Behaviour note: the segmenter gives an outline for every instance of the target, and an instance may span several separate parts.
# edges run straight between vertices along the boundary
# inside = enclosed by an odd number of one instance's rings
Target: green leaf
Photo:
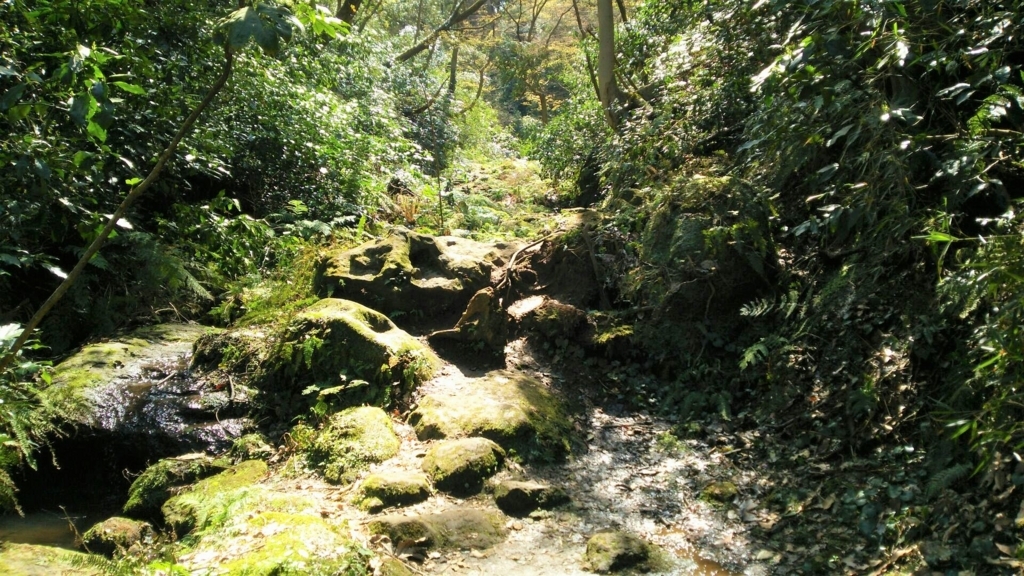
[[[137,85],[127,83],[125,82],[117,81],[112,83],[113,85],[123,90],[132,94],[141,95],[146,95],[147,91],[143,88]]]
[[[935,242],[948,243],[957,240],[957,238],[946,233],[935,231],[930,231],[928,235],[915,237],[915,239],[922,239],[931,242]]]
[[[7,90],[0,99],[0,111],[6,110],[12,107],[19,101],[28,86],[22,83],[14,86]]]
[[[107,133],[106,129],[99,124],[95,122],[90,121],[88,124],[87,129],[88,134],[92,136],[101,142],[105,142],[107,137]]]
[[[10,108],[8,112],[8,117],[11,122],[16,122],[24,119],[28,116],[32,109],[32,105],[28,104],[22,104]]]
[[[128,186],[134,186],[142,182],[143,180],[142,178],[136,177],[134,178],[126,179],[125,182]]]

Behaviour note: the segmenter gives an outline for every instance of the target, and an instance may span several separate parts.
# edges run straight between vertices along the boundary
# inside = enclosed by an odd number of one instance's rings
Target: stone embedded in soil
[[[315,289],[321,297],[340,297],[356,300],[389,314],[394,311],[423,312],[431,316],[457,312],[464,308],[472,295],[490,283],[492,271],[503,264],[513,250],[512,246],[501,244],[492,245],[450,236],[433,237],[398,228],[389,237],[364,244],[356,248],[328,254],[318,265]]]
[[[93,526],[82,535],[82,545],[87,552],[109,556],[127,551],[134,546],[145,544],[152,536],[153,532],[152,527],[149,523],[122,517],[112,517]]]
[[[228,462],[200,454],[191,454],[174,458],[163,459],[149,467],[133,481],[128,493],[128,499],[123,508],[123,513],[134,518],[152,520],[160,518],[160,508],[171,496],[172,489],[187,485],[222,471],[228,467]]]
[[[357,474],[374,463],[382,462],[397,455],[401,443],[387,414],[380,408],[366,406],[344,410],[330,416],[324,427],[317,433],[308,449],[308,460],[322,472],[326,480],[333,483],[348,483],[354,481]]]
[[[209,519],[208,509],[215,507],[212,503],[221,495],[253,485],[264,477],[268,470],[266,463],[259,461],[244,461],[216,475],[207,478],[199,482],[186,491],[171,498],[161,507],[166,523],[177,535],[182,536],[202,525]]]
[[[587,569],[599,573],[610,573],[637,567],[641,568],[651,560],[652,556],[651,545],[634,535],[619,531],[609,530],[596,533],[588,540],[586,550],[584,563]]]
[[[562,489],[534,482],[523,482],[506,480],[498,483],[494,489],[494,498],[497,505],[502,511],[511,516],[525,516],[538,509],[550,509],[567,503],[571,500]]]
[[[413,425],[419,439],[423,440],[479,436],[492,440],[524,460],[546,462],[559,460],[568,454],[570,446],[571,419],[561,398],[537,379],[520,372],[503,370],[488,373],[482,378],[470,380],[465,387],[455,391],[431,393],[421,398],[416,409],[409,415],[409,423]]]
[[[718,481],[710,484],[705,487],[701,493],[701,497],[706,501],[719,504],[724,504],[733,500],[738,493],[738,489],[732,482],[726,481]]]
[[[407,543],[430,548],[485,549],[503,541],[506,535],[500,516],[476,509],[455,509],[439,513],[416,516],[391,515],[375,518],[368,523],[370,533],[387,535],[396,546]]]
[[[7,576],[50,576],[54,575],[69,576],[98,576],[106,573],[102,568],[92,566],[88,561],[91,557],[83,553],[53,547],[5,542],[0,544],[0,574]]]
[[[356,504],[363,510],[374,513],[389,507],[410,505],[426,500],[430,494],[430,483],[425,475],[416,473],[394,472],[382,472],[368,475],[360,485],[355,498]]]
[[[439,442],[429,449],[422,463],[422,468],[433,482],[437,489],[457,495],[470,495],[478,493],[482,489],[484,481],[498,471],[504,461],[505,453],[501,447],[492,441],[484,438],[466,438]]]

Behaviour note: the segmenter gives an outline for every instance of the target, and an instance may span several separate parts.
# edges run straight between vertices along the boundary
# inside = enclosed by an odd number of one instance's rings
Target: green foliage
[[[60,419],[73,418],[81,404],[72,402],[61,405],[51,396],[41,394],[42,390],[50,385],[49,363],[29,360],[19,351],[14,362],[0,372],[0,509],[20,511],[16,497],[16,488],[10,474],[22,465],[34,469],[37,465],[36,452],[60,434]],[[0,325],[0,355],[7,354],[22,330],[18,324]],[[30,340],[22,350],[37,350],[42,347],[37,340]]]

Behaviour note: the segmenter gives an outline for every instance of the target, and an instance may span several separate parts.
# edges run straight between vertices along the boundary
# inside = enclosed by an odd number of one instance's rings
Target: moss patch
[[[430,394],[421,399],[417,408],[408,418],[421,440],[478,436],[490,439],[527,461],[557,461],[568,454],[570,447],[570,417],[561,399],[534,378],[522,373],[510,371],[496,371],[471,382],[462,389],[448,393]]]
[[[203,335],[217,330],[193,324],[161,324],[138,329],[126,335],[103,342],[87,345],[58,365],[53,372],[54,385],[43,391],[49,400],[77,412],[73,407],[84,400],[88,400],[91,391],[123,378],[140,376],[153,363],[189,353],[195,341]],[[81,417],[83,422],[90,422],[95,416],[87,406]]]
[[[417,385],[432,376],[441,364],[435,354],[380,313],[354,302],[336,299],[324,299],[311,306],[291,320],[276,338],[276,343],[261,362],[261,370],[254,383],[264,394],[264,403],[274,409],[280,418],[289,419],[304,411],[313,403],[321,401],[335,409],[366,404],[381,406],[389,405],[398,394],[408,393]]]
[[[370,464],[384,461],[396,455],[401,442],[395,433],[390,419],[382,409],[373,407],[359,407],[349,409],[332,415],[324,426],[313,439],[308,449],[308,459],[311,465],[319,469],[327,480],[334,483],[345,483],[353,481],[359,472],[366,469]]]
[[[588,541],[584,561],[584,568],[599,573],[607,573],[627,571],[632,572],[642,572],[659,571],[667,568],[669,563],[665,553],[653,545],[629,533],[611,530],[595,533]]]
[[[701,499],[710,503],[720,505],[725,504],[733,500],[738,495],[738,488],[732,482],[726,481],[718,481],[708,485],[701,491]]]
[[[132,483],[128,494],[129,498],[123,508],[123,513],[133,518],[156,519],[160,516],[160,508],[170,497],[172,488],[183,486],[224,470],[227,466],[227,462],[219,461],[201,454],[195,454],[174,458],[164,459],[149,467]]]
[[[368,530],[374,534],[381,534],[389,536],[393,542],[414,541],[423,540],[424,546],[432,548],[472,548],[481,549],[490,547],[504,540],[506,534],[503,528],[503,521],[499,516],[476,509],[456,509],[441,513],[418,516],[388,515],[374,519],[368,525]]]
[[[167,523],[178,535],[183,535],[195,529],[201,529],[218,520],[225,512],[231,503],[243,500],[247,495],[246,489],[262,479],[266,474],[268,469],[266,463],[259,461],[246,461],[216,475],[200,481],[187,491],[171,498],[161,508]]]
[[[321,296],[350,298],[388,313],[416,311],[430,316],[447,313],[456,313],[464,308],[472,295],[489,284],[492,269],[512,252],[512,246],[485,244],[462,238],[426,236],[398,228],[387,238],[328,255],[321,261],[315,283],[316,290]]]
[[[417,503],[427,499],[430,494],[430,483],[425,475],[412,473],[378,473],[367,476],[360,485],[355,500],[356,505],[366,511],[377,512],[385,508],[395,506],[404,506]]]
[[[0,573],[9,576],[51,576],[57,574],[64,576],[97,576],[105,573],[101,568],[81,567],[75,566],[88,566],[87,561],[91,557],[85,554],[52,547],[25,544],[5,543],[0,543]]]
[[[88,552],[112,556],[116,553],[124,553],[134,546],[145,544],[152,538],[152,526],[148,523],[121,517],[112,517],[93,526],[82,535],[83,546]]]
[[[486,438],[468,438],[441,442],[433,446],[427,453],[421,467],[428,475],[438,489],[458,495],[471,495],[480,491],[486,479],[496,473],[504,461],[505,453],[501,447]]]

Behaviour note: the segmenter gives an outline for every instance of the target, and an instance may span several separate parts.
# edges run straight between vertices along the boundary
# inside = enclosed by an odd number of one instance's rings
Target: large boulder
[[[315,285],[317,292],[324,297],[338,297],[356,300],[390,315],[394,312],[416,312],[431,316],[461,312],[474,293],[490,284],[492,271],[504,264],[515,248],[507,244],[486,244],[467,239],[447,236],[433,237],[398,228],[389,237],[326,256],[319,264]]]
[[[559,460],[568,454],[570,446],[571,419],[562,400],[537,379],[521,372],[503,370],[491,372],[481,378],[467,378],[444,392],[433,392],[420,399],[418,406],[409,416],[409,423],[413,425],[419,439],[423,440],[479,436],[492,440],[522,459],[541,462]]]
[[[468,438],[440,442],[430,448],[423,459],[422,468],[427,474],[439,490],[462,496],[472,495],[480,491],[485,480],[496,473],[504,462],[505,454],[504,450],[493,442],[484,438]]]
[[[245,395],[230,397],[230,391],[187,373],[188,358],[197,339],[216,329],[190,324],[163,324],[138,329],[123,336],[85,346],[56,367],[53,375],[54,385],[47,390],[48,400],[68,409],[61,412],[74,414],[79,439],[92,436],[100,437],[104,444],[123,447],[122,452],[148,457],[223,449],[250,423],[243,417],[249,408]]]
[[[252,328],[244,329],[242,335],[229,334],[201,341],[197,353],[207,367],[218,366],[242,379],[252,372],[251,385],[259,391],[258,402],[282,421],[287,421],[317,405],[336,410],[350,406],[369,405],[386,406],[431,376],[442,363],[432,351],[393,323],[383,314],[352,301],[329,298],[316,302],[299,313],[281,328],[260,339],[251,338]],[[247,360],[232,363],[231,358],[245,356]],[[239,355],[238,347],[245,347],[247,351]]]
[[[190,574],[243,574],[251,576],[269,576],[285,574],[343,574],[353,566],[361,566],[367,561],[359,545],[352,541],[348,527],[329,518],[323,505],[317,498],[277,487],[277,479],[272,476],[264,483],[235,485],[216,492],[207,492],[202,502],[204,519],[190,540],[182,542],[176,561]]]
[[[349,483],[355,480],[357,474],[372,465],[396,456],[400,446],[400,441],[394,430],[390,419],[384,411],[375,407],[356,407],[332,415],[321,430],[317,432],[308,448],[308,458],[311,464],[321,470],[326,480],[333,483]]]
[[[375,518],[367,524],[370,533],[386,535],[395,543],[413,542],[425,548],[485,549],[501,542],[506,535],[501,518],[497,515],[474,509],[455,509],[444,512],[417,516],[391,515]]]
[[[387,406],[431,376],[442,363],[433,352],[382,314],[353,301],[329,298],[316,302],[302,310],[278,327],[245,327],[202,338],[197,342],[193,369],[204,372],[207,379],[222,381],[234,387],[244,383],[257,391],[256,401],[262,410],[269,412],[280,422],[287,422],[317,406],[321,412],[363,405]]]
[[[223,471],[227,468],[227,462],[197,453],[161,460],[149,467],[133,481],[128,493],[128,499],[123,508],[123,513],[130,517],[150,520],[159,519],[161,506],[170,498],[174,489],[186,486],[204,478]]]

